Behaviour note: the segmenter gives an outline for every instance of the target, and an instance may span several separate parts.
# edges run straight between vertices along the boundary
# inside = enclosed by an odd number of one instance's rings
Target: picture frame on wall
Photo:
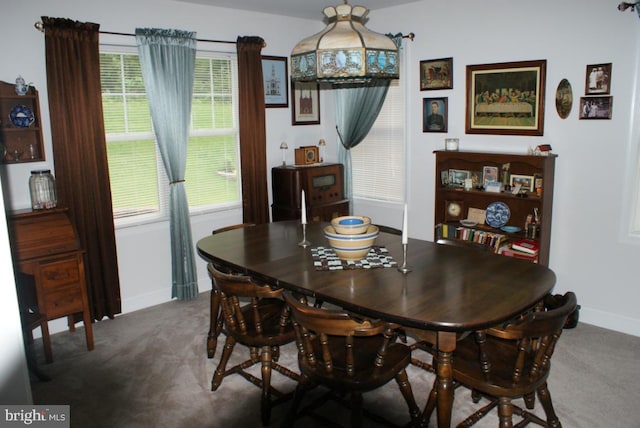
[[[579,119],[583,120],[611,119],[612,115],[612,104],[613,96],[604,96],[602,97],[580,97],[580,104]]]
[[[466,134],[486,134],[542,136],[544,129],[544,108],[546,77],[546,60],[527,61],[474,65],[467,66],[466,73],[467,96],[466,105]]]
[[[449,89],[453,89],[453,57],[448,58],[434,59],[420,61],[420,91],[428,90]]]
[[[586,66],[585,85],[585,95],[591,95],[600,94],[605,95],[610,94],[611,77],[612,69],[612,63],[605,63],[601,64],[592,64]]]
[[[317,82],[292,82],[291,87],[292,99],[291,97],[292,111],[292,125],[305,125],[320,124],[320,114],[319,85]]]
[[[447,97],[442,97],[438,98],[423,98],[423,132],[446,133],[448,129],[448,101]]]
[[[288,107],[288,80],[287,57],[267,56],[261,56],[262,63],[265,98],[265,108],[284,108]]]

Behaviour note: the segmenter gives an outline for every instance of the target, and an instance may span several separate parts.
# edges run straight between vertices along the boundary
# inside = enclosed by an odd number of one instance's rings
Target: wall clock
[[[464,201],[458,200],[454,200],[452,201],[445,201],[445,215],[444,217],[446,222],[458,221],[464,218]]]

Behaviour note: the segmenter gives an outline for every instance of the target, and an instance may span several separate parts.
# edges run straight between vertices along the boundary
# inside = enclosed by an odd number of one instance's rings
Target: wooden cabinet
[[[45,161],[42,134],[38,92],[32,85],[25,96],[16,94],[14,84],[0,81],[0,162],[7,163]],[[33,122],[29,118],[33,116]]]
[[[305,190],[308,220],[313,221],[329,221],[333,218],[349,214],[349,200],[344,198],[344,179],[343,164],[320,164],[311,166],[280,166],[272,169],[272,194],[273,198],[272,211],[272,220],[277,221],[297,219],[301,218],[301,192]]]
[[[526,237],[525,223],[529,215],[533,216],[537,211],[539,221],[535,239],[539,247],[537,262],[543,265],[548,266],[551,230],[555,164],[557,155],[539,156],[500,153],[453,151],[435,151],[435,211],[436,239],[439,225],[448,225],[447,230],[463,230],[464,226],[458,220],[468,218],[470,207],[485,211],[492,204],[501,203],[508,207],[509,218],[505,225],[521,228],[522,230],[511,232],[481,224],[473,226],[474,231],[494,232],[505,235],[507,243]],[[530,178],[534,188],[516,195],[507,190],[497,193],[487,191],[483,188],[473,187],[468,191],[458,182],[453,184],[449,179],[451,170],[464,176],[466,171],[482,174],[484,167],[496,167],[498,171],[498,180],[501,180],[502,168],[508,163],[510,175],[520,176],[527,183]],[[451,203],[457,204],[461,209],[460,213],[446,210]],[[537,192],[535,188],[536,183],[542,188]]]
[[[72,331],[74,327],[73,315],[81,314],[85,326],[87,347],[90,351],[94,346],[90,312],[87,294],[84,263],[84,252],[80,247],[77,234],[71,222],[66,208],[54,208],[56,209],[28,211],[10,215],[10,235],[16,270],[33,278],[37,303],[37,310],[45,316],[47,321],[67,316]],[[47,362],[52,360],[52,355],[46,355]]]

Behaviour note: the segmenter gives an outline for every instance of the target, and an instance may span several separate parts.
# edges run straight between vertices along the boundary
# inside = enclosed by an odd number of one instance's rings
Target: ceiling
[[[344,3],[340,0],[232,0],[177,0],[182,2],[235,9],[246,10],[293,17],[311,19],[323,19],[322,10],[328,6],[334,6]],[[420,0],[355,0],[350,3],[352,6],[359,5],[366,7],[371,11],[382,8],[415,2]]]

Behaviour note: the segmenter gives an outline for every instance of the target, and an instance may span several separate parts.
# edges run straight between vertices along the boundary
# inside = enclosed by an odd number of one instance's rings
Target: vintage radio
[[[319,162],[319,150],[317,146],[302,146],[302,147],[295,149],[295,165],[306,165],[315,164]]]
[[[310,220],[323,220],[327,221],[338,215],[348,215],[349,202],[344,196],[343,166],[339,164],[318,164],[320,165],[276,167],[272,169],[272,180],[273,198],[272,213],[274,221],[300,218],[301,191],[305,190],[305,196],[310,215]]]

